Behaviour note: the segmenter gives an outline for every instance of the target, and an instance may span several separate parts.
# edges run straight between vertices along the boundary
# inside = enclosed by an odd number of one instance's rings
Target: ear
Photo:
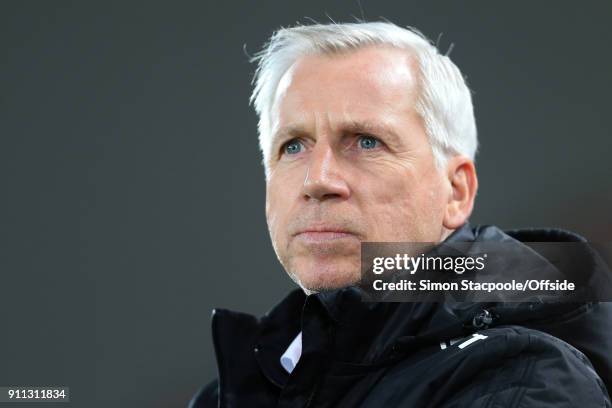
[[[445,228],[453,230],[462,226],[467,220],[472,212],[475,198],[478,186],[478,182],[474,162],[465,156],[458,155],[449,159],[447,163],[447,182],[449,183],[450,191],[443,222]]]

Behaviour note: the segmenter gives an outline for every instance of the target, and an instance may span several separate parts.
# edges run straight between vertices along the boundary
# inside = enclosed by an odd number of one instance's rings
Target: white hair
[[[255,86],[250,99],[259,117],[258,127],[260,148],[263,154],[263,161],[267,178],[272,138],[272,110],[278,85],[282,77],[299,58],[312,54],[339,54],[374,45],[389,46],[409,51],[414,57],[419,68],[420,93],[415,108],[423,120],[437,167],[441,169],[451,155],[462,154],[474,160],[477,148],[477,133],[470,92],[460,71],[448,56],[444,55],[418,30],[411,28],[406,29],[388,22],[359,22],[355,23],[299,25],[294,27],[278,29],[263,49],[251,59],[258,64],[253,81]]]

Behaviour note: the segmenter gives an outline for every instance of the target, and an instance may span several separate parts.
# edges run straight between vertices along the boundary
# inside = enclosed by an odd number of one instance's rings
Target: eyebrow
[[[342,121],[336,126],[343,133],[361,133],[370,134],[373,136],[379,136],[387,138],[387,142],[398,144],[401,140],[399,136],[392,128],[385,124],[365,120]],[[309,132],[302,124],[291,124],[279,128],[274,134],[272,140],[272,146],[275,151],[279,144],[283,141],[288,139],[307,135]]]

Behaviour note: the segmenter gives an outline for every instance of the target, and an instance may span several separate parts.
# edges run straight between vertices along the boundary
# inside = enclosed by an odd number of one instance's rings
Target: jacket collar
[[[415,341],[418,333],[424,329],[423,325],[428,322],[436,327],[438,335],[457,336],[462,330],[462,325],[454,315],[432,303],[383,303],[363,302],[361,290],[355,286],[314,294],[306,296],[301,289],[294,290],[282,301],[260,319],[257,340],[257,360],[262,371],[270,381],[279,386],[286,384],[288,374],[279,364],[280,356],[299,332],[303,332],[303,355],[306,359],[309,352],[318,352],[317,347],[321,347],[332,353],[335,360],[359,364],[374,364],[383,359],[392,357],[395,351],[394,346],[397,342],[410,343]],[[460,242],[475,240],[469,224],[465,224],[450,235],[444,242]]]

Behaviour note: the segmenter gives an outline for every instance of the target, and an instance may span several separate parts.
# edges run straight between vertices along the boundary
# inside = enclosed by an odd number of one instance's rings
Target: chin
[[[319,270],[321,269],[299,272],[293,275],[294,279],[306,294],[329,291],[351,286],[359,282],[360,278],[360,274],[358,269],[340,270]]]

